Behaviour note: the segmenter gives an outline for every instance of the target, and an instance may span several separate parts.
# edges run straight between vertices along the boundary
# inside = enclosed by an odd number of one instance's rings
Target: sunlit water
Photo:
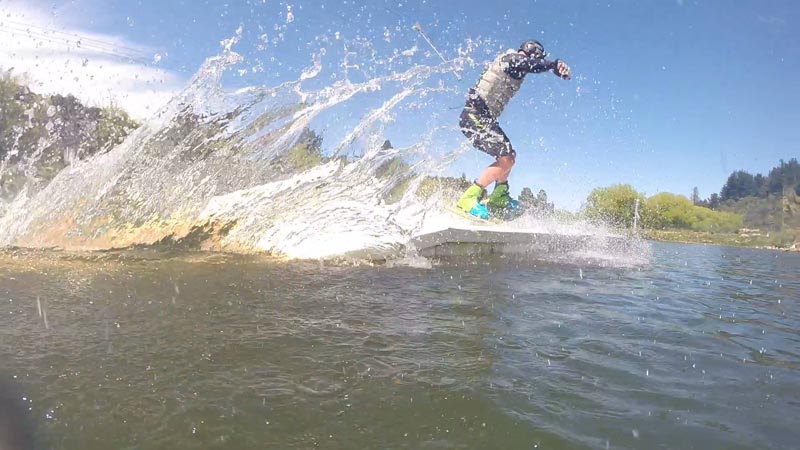
[[[621,268],[499,260],[445,260],[429,269],[377,266],[348,267],[238,256],[136,252],[86,255],[8,251],[0,256],[0,357],[3,381],[12,381],[22,392],[41,441],[58,449],[150,448],[740,448],[794,448],[797,444],[796,418],[800,416],[800,254],[715,247],[655,244],[650,265]]]

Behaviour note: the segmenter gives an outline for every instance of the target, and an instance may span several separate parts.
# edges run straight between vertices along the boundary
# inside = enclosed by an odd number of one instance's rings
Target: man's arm
[[[565,79],[569,79],[569,69],[567,65],[560,60],[550,61],[528,57],[519,53],[506,55],[503,59],[508,64],[504,71],[517,80],[529,73],[539,73],[552,70],[558,76]]]

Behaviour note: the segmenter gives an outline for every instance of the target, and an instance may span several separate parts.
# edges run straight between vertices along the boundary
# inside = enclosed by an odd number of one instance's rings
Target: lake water
[[[0,254],[0,377],[20,392],[15,399],[26,404],[42,445],[66,449],[324,448],[328,449],[419,448],[796,448],[800,434],[800,254],[706,246],[654,244],[649,264],[620,267],[495,259],[443,261],[430,268],[333,266],[316,262],[288,262],[258,257],[148,251],[84,254],[8,250]]]

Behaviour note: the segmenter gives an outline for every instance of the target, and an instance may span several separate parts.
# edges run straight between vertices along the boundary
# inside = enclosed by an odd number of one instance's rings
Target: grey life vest
[[[515,79],[505,72],[507,63],[503,61],[503,57],[507,55],[517,53],[515,50],[509,50],[501,54],[493,61],[482,75],[475,89],[477,93],[486,103],[490,111],[495,118],[498,118],[510,100],[517,92],[520,88],[524,79]]]

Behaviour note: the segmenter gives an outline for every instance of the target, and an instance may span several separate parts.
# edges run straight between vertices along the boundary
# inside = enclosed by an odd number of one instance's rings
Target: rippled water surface
[[[429,269],[406,267],[348,267],[237,256],[137,252],[77,255],[7,251],[0,256],[0,375],[20,390],[43,444],[64,449],[181,448],[790,448],[797,446],[800,411],[800,254],[699,246],[654,244],[651,263],[637,268],[492,260],[442,262]]]

